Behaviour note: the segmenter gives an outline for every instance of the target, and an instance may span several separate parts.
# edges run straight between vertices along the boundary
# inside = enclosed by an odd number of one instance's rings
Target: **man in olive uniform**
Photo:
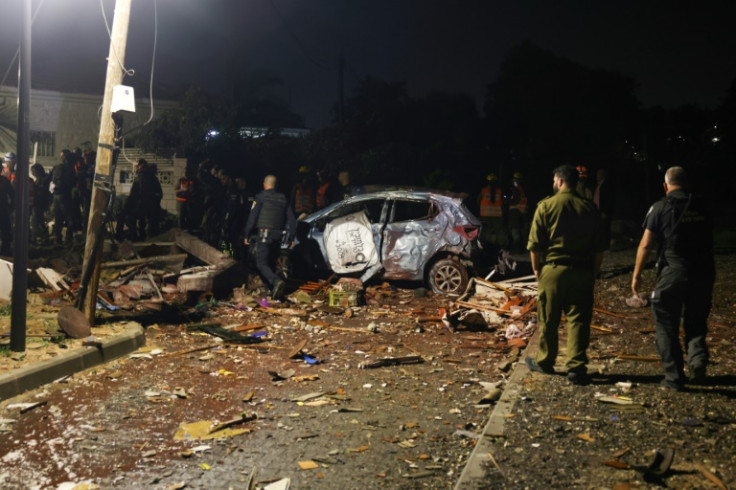
[[[713,254],[713,235],[711,218],[704,201],[688,191],[688,179],[683,167],[671,167],[666,171],[664,186],[666,196],[651,207],[644,221],[644,232],[637,252],[631,287],[634,294],[638,295],[642,280],[642,270],[656,239],[660,247],[657,279],[651,301],[656,324],[655,342],[665,373],[660,385],[680,392],[685,383],[683,352],[678,335],[681,319],[684,327],[690,382],[701,383],[705,380],[708,352],[706,344],[707,320],[711,308],[715,270]]]
[[[263,185],[264,190],[256,195],[252,210],[249,215],[244,232],[244,245],[250,245],[252,240],[254,241],[256,262],[256,267],[263,278],[271,288],[273,299],[279,300],[283,298],[285,283],[274,271],[272,262],[278,255],[284,232],[288,242],[294,237],[296,229],[296,221],[292,210],[285,195],[275,189],[277,178],[273,175],[267,175],[264,180]],[[251,239],[251,232],[256,232],[257,236]]]
[[[576,169],[569,164],[555,169],[553,173],[553,187],[556,194],[539,202],[532,223],[527,248],[530,252],[533,271],[538,280],[538,300],[537,311],[540,331],[539,348],[535,359],[527,358],[525,363],[532,371],[553,374],[558,348],[558,329],[563,309],[566,317],[568,336],[566,350],[567,377],[574,384],[583,385],[588,383],[586,350],[590,340],[590,323],[592,318],[594,281],[600,266],[605,248],[599,215],[592,201],[583,198],[575,192],[578,176]]]

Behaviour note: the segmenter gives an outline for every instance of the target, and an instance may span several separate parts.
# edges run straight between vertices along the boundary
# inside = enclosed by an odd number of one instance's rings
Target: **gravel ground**
[[[485,488],[716,488],[734,488],[736,484],[736,352],[733,316],[736,305],[734,290],[734,256],[717,255],[718,275],[714,297],[714,308],[710,318],[708,342],[711,356],[707,382],[703,386],[688,385],[686,391],[677,393],[659,386],[661,367],[658,362],[622,359],[622,355],[656,358],[652,317],[649,309],[628,309],[624,303],[631,277],[624,264],[629,253],[624,252],[607,258],[608,271],[620,271],[600,281],[597,286],[597,307],[619,313],[622,318],[596,312],[594,322],[612,332],[594,330],[590,353],[594,382],[585,387],[571,386],[564,377],[528,373],[515,393],[515,405],[505,425],[504,437],[492,440],[492,452],[498,467],[488,463],[487,478],[477,486]],[[675,450],[671,469],[661,477],[646,472],[658,450],[662,453],[668,449]],[[606,402],[603,396],[628,398],[633,404],[623,405]],[[644,279],[649,286],[654,283],[654,270],[647,270]]]
[[[253,472],[259,487],[289,477],[292,488],[453,488],[493,407],[479,402],[489,393],[479,383],[503,383],[525,344],[504,339],[502,327],[461,326],[454,332],[439,322],[419,320],[449,306],[448,299],[430,294],[417,298],[413,290],[378,285],[370,290],[367,306],[332,310],[312,306],[277,305],[273,312],[251,312],[222,303],[206,307],[204,323],[259,325],[250,332],[266,331],[269,340],[257,346],[226,344],[186,324],[152,324],[146,329],[147,346],[136,355],[72,377],[66,384],[54,384],[0,404],[0,419],[15,420],[0,425],[0,484],[4,488],[56,488],[65,482],[91,482],[103,488],[245,488]],[[521,385],[512,387],[516,401],[503,436],[491,441],[497,467],[489,465],[486,478],[476,486],[487,488],[643,488],[660,485],[679,488],[717,488],[705,471],[734,487],[736,410],[732,400],[736,392],[733,313],[736,308],[732,256],[718,256],[719,274],[709,339],[713,360],[709,383],[678,394],[659,389],[659,363],[620,359],[620,355],[655,356],[651,311],[625,307],[634,250],[607,255],[603,277],[597,284],[596,307],[619,316],[597,313],[593,322],[604,330],[595,330],[590,355],[596,382],[588,387],[571,387],[563,376],[526,375]],[[232,426],[247,431],[224,439],[176,440],[174,435],[183,423],[225,421],[244,414],[259,418]],[[659,483],[647,483],[640,468],[650,464],[655,449],[675,449],[673,468]],[[383,357],[420,355],[424,362],[359,370],[358,364]],[[599,394],[629,396],[634,405],[617,405],[598,401]],[[44,405],[22,414],[6,406],[23,401],[44,401]],[[303,351],[316,360],[317,365],[287,356],[301,341],[306,341]],[[282,307],[310,310],[306,318],[297,311],[278,311]],[[633,382],[627,393],[615,383]],[[647,270],[645,280],[653,285],[653,271]],[[281,373],[283,381],[268,372]]]

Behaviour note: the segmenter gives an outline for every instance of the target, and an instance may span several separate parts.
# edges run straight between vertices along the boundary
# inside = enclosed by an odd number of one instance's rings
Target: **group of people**
[[[96,156],[94,151],[76,148],[72,151],[65,148],[60,154],[60,161],[48,174],[40,163],[35,163],[30,167],[29,184],[30,224],[30,239],[35,244],[41,245],[49,243],[48,221],[50,217],[54,222],[53,236],[57,244],[62,244],[62,230],[66,228],[66,242],[72,242],[75,233],[83,230],[88,218]],[[3,158],[3,168],[0,177],[0,255],[9,256],[12,252],[13,218],[15,196],[17,159],[14,153],[8,151]]]
[[[528,221],[529,200],[522,184],[523,177],[520,172],[514,172],[510,187],[504,189],[495,173],[490,173],[486,176],[487,184],[481,191],[478,198],[479,216],[483,224],[483,237],[486,242],[491,243],[501,248],[510,247],[512,251],[517,252],[523,249],[523,240]]]
[[[661,387],[681,391],[687,382],[701,383],[705,381],[708,362],[708,351],[706,343],[707,324],[715,276],[712,222],[705,201],[691,191],[686,170],[676,166],[666,170],[663,186],[665,196],[651,207],[644,220],[644,231],[637,251],[631,285],[632,294],[639,295],[642,285],[642,271],[651,251],[658,243],[657,278],[651,298],[656,327],[655,341],[664,371]],[[554,195],[540,201],[534,213],[527,245],[534,273],[538,280],[538,319],[540,331],[539,347],[535,357],[526,358],[525,363],[530,370],[552,375],[558,351],[558,328],[564,311],[567,330],[566,361],[568,379],[574,384],[583,385],[589,383],[586,352],[590,339],[590,323],[592,318],[594,283],[608,245],[603,213],[594,201],[601,198],[599,190],[591,196],[583,196],[578,189],[581,172],[570,164],[555,168],[553,175]],[[679,337],[681,322],[684,328],[686,350],[684,354]]]
[[[523,184],[523,174],[517,171],[513,173],[510,184],[504,187],[495,173],[490,173],[486,176],[487,184],[482,188],[477,200],[479,215],[483,224],[483,237],[485,241],[501,248],[507,248],[517,253],[525,249],[528,232],[533,210],[532,203]],[[588,170],[586,166],[580,165],[575,168],[578,174],[576,190],[580,196],[594,202],[604,221],[604,227],[607,241],[610,234],[610,225],[614,204],[614,197],[611,187],[606,179],[606,170],[598,169],[595,187],[591,186],[588,180]]]
[[[344,170],[338,173],[337,179],[331,178],[328,170],[321,170],[313,174],[310,168],[302,165],[299,169],[299,179],[292,189],[290,202],[295,215],[300,219],[335,202],[341,201],[353,194],[355,190],[351,184],[349,172]]]
[[[212,246],[228,252],[237,259],[242,259],[244,251],[243,240],[243,231],[248,214],[249,204],[245,178],[215,164],[210,160],[205,160],[199,164],[196,170],[188,168],[184,176],[179,179],[176,194],[179,228],[190,231],[201,230],[203,240]]]
[[[228,252],[237,259],[243,259],[246,223],[253,198],[248,197],[245,178],[226,168],[221,167],[210,160],[205,160],[199,164],[196,170],[190,168],[179,180],[176,193],[179,227],[184,230],[201,231],[203,240],[214,247]],[[353,194],[355,190],[350,181],[350,174],[346,171],[340,171],[336,179],[332,179],[326,170],[314,172],[307,166],[301,166],[298,170],[295,184],[286,198],[287,205],[296,217],[301,218]]]

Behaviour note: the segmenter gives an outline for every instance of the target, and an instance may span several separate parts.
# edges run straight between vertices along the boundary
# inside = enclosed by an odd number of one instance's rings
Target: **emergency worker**
[[[293,187],[291,195],[291,205],[295,215],[298,219],[302,219],[316,210],[316,194],[317,190],[312,177],[310,169],[306,166],[299,167],[299,182]]]
[[[40,163],[34,163],[30,169],[33,178],[32,195],[33,195],[30,207],[30,213],[31,225],[30,230],[31,238],[35,243],[42,244],[48,242],[48,233],[45,216],[51,201],[51,195],[49,191],[50,177]]]
[[[528,199],[521,182],[523,177],[520,172],[514,172],[512,180],[512,186],[507,197],[507,217],[510,239],[510,247],[513,252],[517,252],[523,250],[525,245],[522,241],[527,235],[525,234],[527,219]]]
[[[584,165],[578,165],[576,169],[578,173],[578,181],[576,186],[576,190],[579,196],[583,197],[584,199],[593,200],[593,192],[589,185],[588,178],[589,176],[587,167]]]
[[[9,152],[5,154],[3,162],[2,176],[7,178],[11,184],[14,184],[15,178],[16,156],[13,152]]]
[[[229,178],[227,182],[225,212],[223,222],[223,240],[232,257],[241,261],[244,257],[244,248],[243,241],[245,237],[243,233],[248,215],[246,181],[242,176],[241,177]]]
[[[684,327],[689,380],[694,383],[704,383],[709,356],[706,343],[708,318],[712,304],[712,295],[715,273],[713,250],[713,233],[711,217],[704,200],[690,192],[687,174],[683,168],[675,166],[666,171],[663,187],[666,195],[649,209],[644,221],[644,231],[637,251],[631,287],[633,294],[638,295],[642,284],[642,270],[656,240],[660,247],[657,264],[657,279],[651,298],[652,308],[656,324],[655,342],[664,372],[660,386],[678,391],[682,390],[686,379],[684,369],[683,351],[679,337],[680,323]]]
[[[504,226],[503,205],[504,207],[503,191],[495,174],[489,173],[486,177],[488,183],[481,191],[478,201],[480,218],[483,224],[483,234],[486,241],[500,247],[506,246],[507,239],[505,235]]]
[[[178,214],[179,228],[183,230],[190,230],[199,226],[195,222],[194,201],[195,182],[192,175],[193,171],[189,168],[187,168],[184,175],[179,180],[176,192],[177,210]]]
[[[336,201],[333,196],[334,190],[338,185],[330,178],[329,170],[324,169],[317,172],[318,184],[315,202],[317,210],[325,208],[330,204]]]
[[[275,262],[283,239],[290,243],[293,238],[296,230],[296,221],[285,195],[276,190],[276,176],[267,174],[263,182],[263,191],[257,194],[244,231],[244,244],[249,246],[252,242],[255,247],[255,256],[257,269],[264,280],[272,290],[272,298],[276,300],[282,299],[285,291],[285,283],[274,271]]]
[[[75,183],[75,177],[74,168],[75,158],[73,153],[66,149],[61,152],[61,162],[53,167],[51,175],[51,182],[53,186],[53,196],[52,207],[54,222],[54,228],[53,232],[56,245],[62,244],[62,235],[63,227],[66,226],[66,234],[65,238],[66,244],[72,241],[74,232],[78,226],[77,220],[80,213],[75,213],[73,207],[72,193]]]
[[[586,351],[590,341],[590,323],[592,318],[594,281],[601,264],[605,245],[602,236],[599,214],[591,201],[581,198],[575,191],[578,175],[576,169],[569,164],[554,169],[553,188],[556,194],[539,202],[531,226],[527,248],[530,252],[533,271],[538,280],[538,294],[537,313],[540,331],[539,345],[535,360],[528,356],[525,361],[530,370],[553,375],[558,349],[558,329],[563,310],[566,316],[567,328],[566,364],[568,380],[574,384],[583,385],[589,382]]]

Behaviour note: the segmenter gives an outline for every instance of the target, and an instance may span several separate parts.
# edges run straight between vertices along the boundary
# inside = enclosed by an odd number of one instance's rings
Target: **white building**
[[[32,145],[29,153],[33,159],[33,145],[37,142],[36,160],[48,170],[58,163],[61,150],[67,148],[97,149],[100,125],[100,115],[103,99],[102,95],[75,94],[44,90],[32,90],[30,104],[30,138]],[[158,165],[158,176],[164,192],[162,207],[172,213],[176,213],[175,189],[179,178],[185,174],[186,159],[177,157],[167,158],[146,154],[135,148],[124,148],[119,157],[114,177],[116,194],[124,195],[129,192],[133,167],[138,158],[143,158]],[[17,153],[17,91],[15,87],[0,86],[0,155],[10,152]],[[144,123],[150,115],[150,99],[136,99],[136,112],[124,114],[124,131]],[[155,114],[173,107],[177,102],[154,100]]]

